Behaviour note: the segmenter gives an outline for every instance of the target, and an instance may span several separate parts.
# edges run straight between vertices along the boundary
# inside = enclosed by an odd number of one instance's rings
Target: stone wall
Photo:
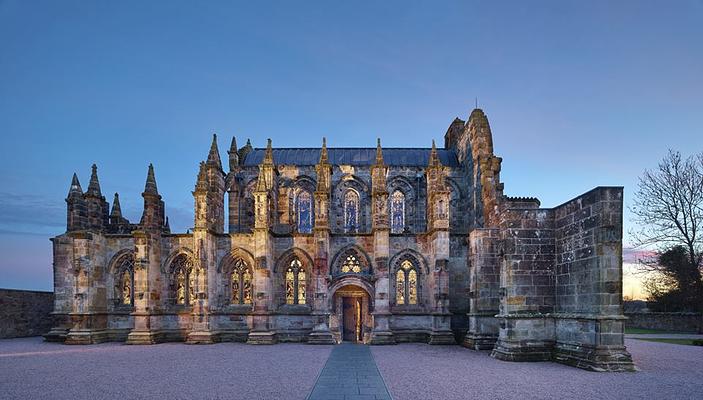
[[[674,312],[670,313],[662,312],[637,312],[635,313],[625,313],[625,316],[629,318],[625,323],[626,327],[631,328],[662,330],[676,332],[699,333],[703,333],[703,315],[699,313],[678,313]]]
[[[0,289],[0,338],[8,338],[34,336],[45,334],[51,329],[52,321],[50,314],[53,308],[54,297],[53,292],[27,291],[22,290]]]

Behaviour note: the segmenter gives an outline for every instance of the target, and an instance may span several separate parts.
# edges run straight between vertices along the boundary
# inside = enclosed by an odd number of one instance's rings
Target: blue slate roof
[[[382,148],[384,163],[389,166],[419,166],[423,167],[428,166],[431,148]],[[376,148],[328,148],[329,164],[340,165],[369,166],[375,164]],[[321,149],[317,148],[273,148],[274,163],[278,165],[314,165],[318,163]],[[455,151],[451,149],[437,149],[438,155],[443,165],[451,167],[458,167],[459,165]],[[244,158],[243,166],[258,166],[262,161],[265,154],[265,148],[255,148]]]

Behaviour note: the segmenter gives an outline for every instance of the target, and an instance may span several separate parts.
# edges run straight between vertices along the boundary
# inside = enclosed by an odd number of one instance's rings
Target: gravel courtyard
[[[286,344],[271,346],[253,346],[236,343],[209,345],[162,344],[151,346],[129,346],[113,343],[88,346],[70,346],[42,342],[40,338],[0,340],[0,399],[104,399],[151,398],[174,399],[305,399],[312,389],[333,347]],[[393,398],[397,400],[430,399],[640,399],[703,399],[703,348],[632,340],[626,342],[641,371],[636,373],[593,373],[553,363],[511,363],[494,360],[485,353],[470,351],[457,346],[432,346],[421,344],[405,344],[394,346],[371,347],[372,354]]]
[[[431,399],[590,399],[680,399],[703,399],[703,347],[658,343],[635,340],[625,341],[640,371],[635,373],[596,373],[550,362],[538,363],[519,363],[499,361],[492,358],[486,353],[471,351],[462,351],[453,347],[437,347],[419,344],[407,344],[383,347],[371,347],[375,359],[392,395],[398,400]]]

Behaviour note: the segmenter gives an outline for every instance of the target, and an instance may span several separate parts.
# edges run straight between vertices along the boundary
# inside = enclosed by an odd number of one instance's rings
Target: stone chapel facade
[[[375,148],[327,148],[324,138],[321,148],[273,148],[270,139],[266,148],[238,147],[234,138],[228,153],[228,172],[223,169],[215,136],[206,161],[201,163],[194,191],[194,228],[185,233],[171,233],[151,164],[143,193],[144,205],[141,221],[133,224],[122,216],[117,193],[111,209],[102,194],[95,165],[85,193],[75,174],[67,198],[67,232],[54,238],[54,327],[45,339],[79,345],[112,340],[141,345],[173,340],[199,344],[233,340],[262,345],[291,340],[323,345],[349,341],[386,345],[408,341],[436,344],[461,344],[474,350],[491,350],[494,357],[513,361],[554,360],[593,370],[630,370],[634,367],[623,341],[622,284],[622,187],[599,187],[552,209],[541,208],[538,199],[505,197],[500,179],[501,158],[494,155],[491,130],[484,112],[475,108],[466,122],[456,118],[447,129],[443,148],[381,148],[380,140]]]

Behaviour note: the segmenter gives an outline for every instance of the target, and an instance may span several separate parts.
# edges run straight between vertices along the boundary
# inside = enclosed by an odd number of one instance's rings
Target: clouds
[[[0,232],[36,235],[48,235],[63,231],[66,223],[66,210],[64,201],[61,199],[51,198],[42,195],[26,194],[20,194],[5,192],[0,192]]]

